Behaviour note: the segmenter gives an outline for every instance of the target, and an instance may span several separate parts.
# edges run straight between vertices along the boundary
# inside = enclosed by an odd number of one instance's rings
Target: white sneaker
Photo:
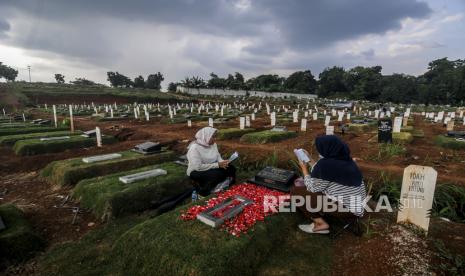
[[[316,231],[312,230],[314,229],[314,223],[310,223],[312,224],[302,224],[298,226],[301,231],[311,234],[328,234],[331,232],[328,229],[324,230],[320,230]]]

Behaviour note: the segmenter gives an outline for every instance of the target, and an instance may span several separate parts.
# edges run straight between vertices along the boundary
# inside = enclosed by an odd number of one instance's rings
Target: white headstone
[[[81,160],[85,163],[91,163],[105,161],[120,158],[122,157],[122,155],[118,153],[110,153],[112,154],[107,154],[94,156],[86,157]]]
[[[295,111],[293,113],[293,122],[296,123],[298,122],[298,113],[299,112]]]
[[[330,122],[331,116],[327,115],[325,118],[325,122],[324,125],[327,126],[328,126]]]
[[[313,119],[315,122],[318,118],[318,115],[316,111],[314,114],[313,112],[313,116],[312,114],[313,117]]]
[[[326,126],[326,135],[334,135],[334,126],[328,126],[330,125]]]
[[[53,111],[53,115],[55,128],[57,128],[58,123],[57,120],[56,106],[54,104],[52,107]]]
[[[393,133],[400,133],[401,131],[402,122],[403,118],[401,117],[395,117],[394,122],[393,129]]]
[[[214,123],[213,125],[213,118],[209,118],[208,121],[208,123],[209,127],[213,127]]]
[[[245,117],[240,117],[240,129],[244,129],[245,127]]]
[[[187,120],[187,123],[188,127],[192,127],[192,122],[189,118],[189,120]]]
[[[301,124],[301,131],[305,132],[307,128],[307,119],[303,118],[302,117]]]
[[[70,122],[70,126],[71,132],[74,132],[74,122],[73,113],[73,109],[72,105],[69,105]]]
[[[428,231],[430,218],[429,213],[432,206],[437,177],[437,171],[431,167],[411,165],[404,170],[400,201],[401,205],[398,213],[397,222],[408,222],[416,225],[422,228],[426,231]]]
[[[162,169],[155,169],[147,171],[146,171],[130,175],[124,176],[119,177],[119,180],[124,183],[127,184],[140,180],[167,174],[167,171]]]
[[[271,126],[275,126],[276,124],[276,114],[277,113],[273,112],[271,114]]]
[[[254,121],[255,121],[255,113],[252,113],[251,116],[251,120]]]
[[[59,136],[57,137],[50,137],[40,138],[40,141],[48,141],[59,140],[63,140],[70,139],[70,136]]]
[[[449,131],[453,131],[454,129],[455,121],[452,119],[447,122],[447,126],[446,130]]]
[[[96,127],[96,133],[97,147],[102,147],[102,137],[101,132],[99,127]]]
[[[245,119],[245,123],[246,127],[250,127],[251,126],[250,121],[250,116],[246,116]]]

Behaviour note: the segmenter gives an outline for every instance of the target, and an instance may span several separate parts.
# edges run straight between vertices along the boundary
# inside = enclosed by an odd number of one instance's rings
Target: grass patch
[[[82,132],[80,131],[75,131],[73,134],[69,131],[53,131],[51,132],[40,132],[34,133],[20,134],[4,136],[0,137],[0,144],[2,145],[6,145],[10,146],[15,144],[17,141],[22,140],[38,138],[55,137],[64,136],[68,136],[82,134]]]
[[[133,213],[143,211],[148,209],[152,206],[152,202],[159,202],[171,197],[178,195],[192,188],[190,181],[186,173],[186,168],[171,162],[148,167],[139,168],[139,169],[80,181],[73,190],[73,197],[79,200],[81,207],[91,209],[96,215],[104,220],[111,218],[118,217],[124,214]],[[121,176],[132,174],[155,168],[161,168],[167,171],[167,175],[142,180],[129,184],[122,183],[117,179]]]
[[[406,126],[402,126],[401,128],[401,132],[412,132],[414,131],[414,127],[410,125]]]
[[[170,151],[149,155],[144,155],[130,151],[119,152],[122,156],[121,158],[99,162],[89,163],[85,163],[82,161],[82,157],[52,162],[42,170],[41,175],[43,177],[50,183],[61,186],[68,185],[74,185],[84,179],[92,178],[105,175],[119,171],[124,171],[133,169],[144,166],[156,164],[172,160],[174,160],[175,156],[174,152]]]
[[[116,242],[111,256],[116,269],[113,273],[118,273],[126,275],[137,274],[168,275],[253,275],[257,273],[260,267],[272,250],[274,245],[278,245],[288,235],[289,231],[295,227],[292,214],[281,214],[267,217],[264,222],[260,222],[255,225],[253,230],[246,235],[235,237],[218,229],[214,229],[198,221],[181,221],[180,216],[180,208],[172,212],[167,213],[138,225],[127,232]]]
[[[32,228],[27,221],[22,211],[13,205],[9,204],[5,204],[0,206],[0,214],[7,228],[0,232],[0,257],[1,255],[0,262],[3,260],[12,261],[23,261],[33,256],[38,251],[42,250],[46,244],[40,237],[34,233]]]
[[[457,150],[465,150],[465,142],[463,141],[459,141],[455,140],[455,138],[443,136],[443,135],[436,136],[434,143],[441,147]]]
[[[350,124],[349,125],[349,130],[348,128],[349,133],[354,133],[359,134],[373,131],[374,129],[375,131],[375,125],[371,124],[356,124],[352,123]]]
[[[33,133],[42,132],[47,132],[64,131],[69,129],[70,128],[58,127],[59,128],[51,127],[37,126],[39,125],[35,126],[19,127],[4,128],[0,128],[0,136],[14,135],[23,134]]]
[[[393,143],[400,144],[408,144],[412,142],[413,140],[413,135],[409,132],[401,132],[397,133],[392,133],[392,137]],[[378,135],[375,135],[375,136],[369,139],[369,142],[378,142]]]
[[[202,275],[248,275],[257,274],[261,275],[308,274],[310,270],[316,274],[328,274],[331,270],[331,241],[325,237],[308,235],[297,230],[298,216],[294,214],[281,214],[267,218],[265,223],[258,223],[250,234],[237,238],[223,232],[215,230],[196,221],[184,222],[179,220],[179,212],[187,207],[181,207],[174,211],[149,220],[147,216],[130,216],[110,222],[102,229],[90,232],[79,241],[57,245],[46,253],[37,261],[40,275]]]
[[[277,142],[288,139],[292,138],[297,137],[297,133],[293,131],[287,131],[283,132],[279,131],[264,130],[266,131],[255,132],[246,134],[241,137],[241,142],[249,143],[254,144],[261,144]]]
[[[424,136],[424,131],[420,129],[415,129],[411,132],[413,137],[416,138],[424,138],[425,134]]]
[[[406,148],[401,144],[391,143],[393,144],[384,143],[380,143],[382,144],[378,144],[379,149],[377,155],[374,156],[370,158],[371,160],[376,161],[383,161],[391,159],[393,157],[398,156],[402,156],[406,153]]]
[[[216,136],[218,140],[227,140],[237,138],[239,138],[245,134],[256,131],[252,128],[239,129],[241,128],[229,128],[227,129],[222,129],[218,130]]]
[[[453,221],[460,222],[465,222],[465,187],[452,184],[443,184],[438,186],[437,186],[433,202],[433,208],[432,208],[434,216],[440,216],[448,218]]]
[[[111,252],[112,247],[114,243],[120,236],[133,227],[147,219],[148,215],[130,216],[109,222],[101,229],[91,231],[78,241],[62,243],[53,247],[41,256],[38,261],[38,270],[40,275],[104,275],[109,273],[108,268],[111,261],[108,257]]]
[[[59,152],[70,149],[90,147],[96,146],[96,138],[89,138],[76,135],[64,140],[40,141],[40,139],[34,139],[20,140],[15,143],[13,149],[17,155],[25,156],[30,155],[34,155],[48,153],[54,153]],[[109,144],[113,143],[117,141],[115,137],[111,136],[102,136],[102,144]]]

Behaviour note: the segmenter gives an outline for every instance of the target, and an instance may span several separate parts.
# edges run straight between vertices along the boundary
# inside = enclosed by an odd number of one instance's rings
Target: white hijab
[[[210,127],[204,127],[197,132],[195,136],[196,140],[195,143],[205,147],[210,147],[210,145],[209,143],[214,134],[216,133],[217,129]]]

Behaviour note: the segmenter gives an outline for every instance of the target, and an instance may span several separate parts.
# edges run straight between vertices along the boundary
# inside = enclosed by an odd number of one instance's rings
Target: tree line
[[[359,66],[347,70],[342,67],[336,66],[324,69],[319,75],[317,81],[310,70],[294,72],[286,78],[273,74],[266,74],[245,80],[241,73],[229,74],[224,78],[212,73],[208,81],[196,76],[187,78],[177,83],[170,83],[169,90],[175,92],[177,84],[190,88],[204,88],[265,91],[270,92],[288,92],[293,93],[316,94],[320,97],[345,98],[359,100],[366,100],[382,102],[438,104],[446,104],[465,105],[465,60],[459,60],[450,61],[446,57],[429,62],[427,72],[417,77],[404,74],[381,75],[382,66],[367,67]]]
[[[442,104],[465,105],[465,60],[450,60],[443,58],[432,61],[428,64],[428,69],[424,74],[417,76],[402,74],[381,75],[382,67],[378,66],[369,67],[357,66],[347,70],[342,67],[335,66],[324,69],[318,76],[318,81],[310,70],[294,72],[286,78],[275,74],[263,74],[246,80],[242,74],[238,72],[221,77],[214,73],[210,73],[210,79],[205,80],[197,76],[187,77],[179,82],[171,82],[168,86],[168,91],[175,92],[178,85],[190,88],[206,88],[240,90],[252,91],[283,92],[310,94],[316,94],[320,97],[345,98],[359,100],[366,100],[382,102],[409,103]],[[164,78],[163,73],[149,74],[146,79],[140,75],[133,79],[119,73],[109,71],[106,76],[112,87],[125,87],[144,88],[160,90]],[[15,81],[18,71],[0,62],[0,77],[10,81]],[[77,85],[97,85],[93,81],[83,78],[77,78],[69,83]],[[65,77],[61,74],[55,74],[56,83],[65,83]]]

